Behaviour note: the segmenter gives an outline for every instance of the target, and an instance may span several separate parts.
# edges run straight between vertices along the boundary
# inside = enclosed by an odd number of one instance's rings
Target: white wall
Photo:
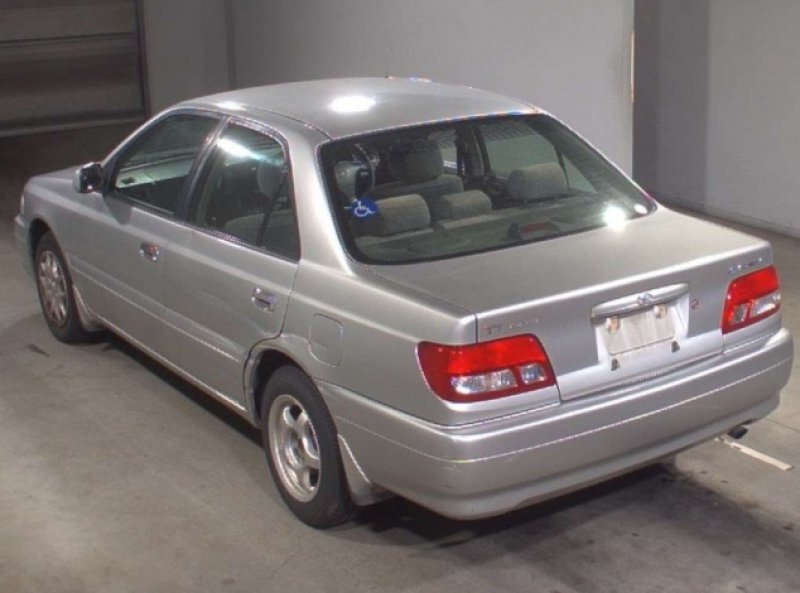
[[[630,101],[630,37],[633,24],[633,0],[377,0],[233,0],[233,23],[237,87],[296,80],[346,76],[425,76],[441,82],[462,83],[526,99],[556,114],[578,130],[624,168],[630,171],[632,154],[632,107]]]
[[[766,3],[749,0],[637,0],[636,17],[637,31],[635,133],[635,177],[658,196],[700,210],[800,236],[800,119],[797,106],[800,93],[800,45],[798,38],[800,3],[796,0],[772,0]]]
[[[154,113],[181,100],[229,89],[231,85],[228,48],[228,26],[225,0],[143,0],[144,37],[150,110]]]

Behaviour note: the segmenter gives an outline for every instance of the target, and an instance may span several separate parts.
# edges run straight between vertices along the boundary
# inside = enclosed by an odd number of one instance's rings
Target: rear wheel
[[[72,280],[62,252],[52,233],[47,231],[38,242],[35,255],[35,269],[39,300],[44,318],[50,331],[58,340],[68,343],[76,343],[86,341],[90,335],[81,325],[77,308]]]
[[[275,371],[265,387],[262,402],[262,437],[271,474],[284,501],[298,518],[308,525],[319,528],[331,527],[346,522],[354,515],[355,507],[351,499],[340,455],[335,425],[312,380],[296,367],[286,366]]]

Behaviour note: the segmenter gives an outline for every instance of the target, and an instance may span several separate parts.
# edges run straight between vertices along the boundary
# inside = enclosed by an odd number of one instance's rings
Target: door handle
[[[255,288],[252,293],[251,302],[259,309],[263,311],[270,312],[274,312],[278,302],[278,296],[275,294],[261,288]]]
[[[154,262],[158,260],[160,256],[160,249],[158,245],[145,242],[140,243],[140,248],[139,252],[141,256],[150,261]]]

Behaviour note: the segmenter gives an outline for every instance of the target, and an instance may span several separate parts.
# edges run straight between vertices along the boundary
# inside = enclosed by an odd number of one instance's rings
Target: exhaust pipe
[[[744,425],[738,425],[728,431],[727,435],[731,438],[736,440],[740,440],[742,438],[747,434],[748,430]]]

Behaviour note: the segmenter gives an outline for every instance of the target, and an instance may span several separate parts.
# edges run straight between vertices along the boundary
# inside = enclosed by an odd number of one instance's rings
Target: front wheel
[[[38,295],[43,315],[50,331],[58,340],[68,343],[76,343],[85,341],[91,336],[82,326],[79,318],[72,281],[64,256],[52,232],[46,232],[38,242],[35,255],[35,267]]]
[[[319,392],[311,379],[296,367],[286,366],[275,371],[265,387],[262,400],[262,436],[268,464],[274,481],[285,503],[300,520],[313,527],[322,528],[335,526],[346,522],[354,515],[355,507],[351,499],[338,445],[336,428]]]

